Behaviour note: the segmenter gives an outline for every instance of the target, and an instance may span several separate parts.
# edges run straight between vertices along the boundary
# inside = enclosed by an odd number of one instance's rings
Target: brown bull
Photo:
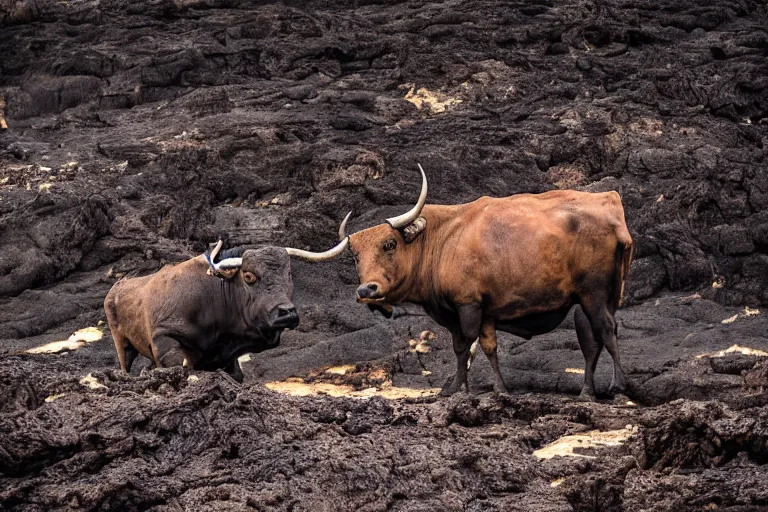
[[[156,367],[180,365],[184,363],[197,370],[225,369],[241,382],[243,377],[237,358],[247,352],[259,352],[278,346],[282,330],[295,328],[299,322],[299,316],[291,300],[293,288],[289,255],[312,261],[333,258],[346,248],[346,241],[326,253],[315,253],[289,248],[266,247],[256,250],[230,250],[219,263],[216,258],[221,246],[220,242],[210,256],[204,254],[176,265],[168,266],[149,276],[123,279],[115,284],[105,298],[104,306],[122,371],[128,373],[135,358],[140,354],[152,360]]]
[[[493,367],[496,391],[506,391],[498,365],[496,331],[501,330],[527,339],[554,330],[575,304],[581,305],[575,315],[577,337],[586,362],[583,396],[592,398],[595,392],[593,375],[600,352],[604,345],[613,359],[614,369],[610,390],[624,392],[626,386],[619,356],[614,315],[621,302],[624,280],[632,259],[633,243],[625,222],[620,196],[616,192],[592,193],[573,191],[552,191],[540,194],[522,194],[504,198],[483,197],[471,203],[458,205],[426,205],[427,181],[422,169],[422,190],[418,203],[412,210],[383,224],[355,233],[349,237],[349,245],[354,255],[361,284],[357,290],[357,300],[391,315],[392,305],[407,302],[418,304],[436,321],[451,332],[457,361],[457,374],[443,389],[441,394],[453,394],[466,384],[471,343],[477,339]],[[345,222],[340,229],[340,238],[345,239]]]

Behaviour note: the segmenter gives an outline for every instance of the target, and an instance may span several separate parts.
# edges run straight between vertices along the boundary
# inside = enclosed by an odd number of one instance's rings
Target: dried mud
[[[600,2],[396,1],[245,2],[240,0],[0,1],[0,510],[564,510],[756,510],[768,507],[768,410],[764,389],[768,384],[768,172],[768,10],[759,1],[608,0]],[[350,258],[322,265],[294,262],[294,282],[302,323],[277,348],[242,363],[247,380],[240,386],[223,373],[151,370],[143,359],[130,376],[121,376],[101,307],[106,291],[121,275],[146,273],[201,252],[219,237],[231,245],[281,244],[318,250],[328,246],[344,213],[354,210],[352,230],[376,223],[415,200],[419,161],[430,178],[430,202],[457,203],[478,197],[565,188],[620,191],[638,251],[627,282],[626,307],[618,313],[620,348],[630,387],[628,397],[606,397],[611,367],[605,354],[597,369],[598,403],[576,402],[583,362],[570,318],[555,332],[529,341],[501,335],[500,361],[510,396],[494,396],[489,365],[480,354],[470,372],[471,393],[442,399],[429,395],[449,377],[455,361],[447,334],[416,308],[405,307],[389,322],[352,301],[357,278]],[[569,435],[591,448],[567,446],[577,457],[538,458],[535,454]],[[437,335],[423,344],[424,329]]]

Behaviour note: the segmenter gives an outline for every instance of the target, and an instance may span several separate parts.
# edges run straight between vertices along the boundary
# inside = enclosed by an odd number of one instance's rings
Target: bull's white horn
[[[387,219],[385,220],[392,228],[401,229],[413,223],[420,215],[426,201],[428,188],[426,175],[420,164],[418,165],[422,178],[422,186],[420,195],[416,205],[408,212],[399,216]]]
[[[220,239],[210,254],[203,254],[212,272],[216,272],[216,271],[220,270],[219,264],[214,263],[214,261],[222,247],[223,243]]]
[[[241,258],[228,258],[223,260],[218,263],[214,263],[216,270],[229,270],[241,268],[243,259]]]
[[[339,240],[343,240],[347,238],[346,231],[346,227],[349,219],[350,219],[352,212],[350,211],[346,216],[342,222],[339,228],[338,235],[339,236]]]
[[[223,245],[222,239],[221,241],[220,239],[212,251],[210,255],[210,261],[214,261],[219,252]]]
[[[333,248],[321,253],[311,252],[293,248],[285,248],[289,256],[294,256],[309,261],[323,261],[335,258],[344,252],[349,244],[349,240],[346,236],[342,241]]]

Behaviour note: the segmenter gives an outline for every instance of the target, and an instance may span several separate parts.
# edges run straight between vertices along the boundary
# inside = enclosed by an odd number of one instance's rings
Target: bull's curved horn
[[[222,240],[220,239],[210,254],[204,253],[203,255],[210,268],[210,272],[214,272],[217,271],[217,266],[214,261],[220,250],[223,244]]]
[[[243,258],[228,258],[223,260],[218,263],[214,263],[215,269],[218,270],[227,270],[238,269],[242,266]]]
[[[333,248],[321,253],[311,252],[293,248],[285,248],[289,256],[294,256],[309,261],[323,261],[332,259],[342,254],[347,247],[349,242],[348,237],[345,237],[342,241]]]
[[[210,268],[210,272],[215,273],[219,271],[237,269],[242,266],[242,258],[228,258],[216,263],[214,260],[223,246],[223,242],[220,239],[210,254],[204,254],[206,260]]]
[[[214,261],[219,252],[223,245],[222,239],[221,241],[220,239],[212,251],[210,255],[210,261]]]
[[[347,238],[346,231],[346,227],[349,219],[350,219],[352,212],[350,211],[346,216],[342,222],[339,228],[338,235],[339,236],[339,240],[343,240]]]
[[[420,215],[425,204],[428,190],[427,179],[422,167],[419,163],[418,166],[422,176],[422,186],[420,195],[416,205],[408,212],[399,216],[387,219],[385,220],[392,228],[401,229],[413,223]]]

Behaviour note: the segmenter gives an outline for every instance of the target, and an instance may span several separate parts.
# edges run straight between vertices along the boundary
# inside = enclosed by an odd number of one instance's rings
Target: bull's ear
[[[240,270],[238,269],[221,269],[217,271],[216,271],[215,275],[218,277],[229,280],[236,276]]]
[[[426,226],[426,219],[423,217],[419,217],[412,223],[404,228],[403,227],[402,233],[403,237],[407,243],[411,243],[413,241],[422,233]]]

